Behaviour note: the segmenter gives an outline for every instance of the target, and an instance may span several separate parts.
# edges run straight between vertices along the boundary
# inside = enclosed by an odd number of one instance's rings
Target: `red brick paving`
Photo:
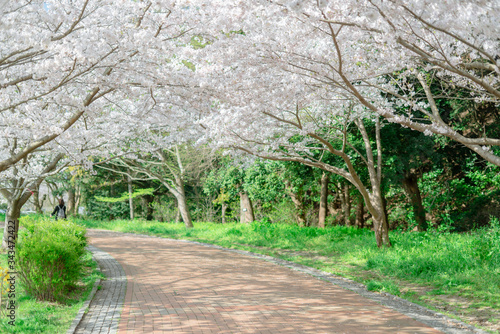
[[[262,334],[299,333],[441,333],[436,330],[362,296],[306,274],[259,259],[235,253],[194,244],[170,240],[101,232],[88,230],[91,244],[112,255],[122,266],[127,276],[127,289],[124,306],[118,328],[118,333],[192,333],[258,333]]]

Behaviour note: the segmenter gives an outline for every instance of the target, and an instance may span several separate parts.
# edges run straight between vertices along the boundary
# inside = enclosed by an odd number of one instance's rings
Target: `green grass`
[[[96,268],[96,264],[92,259],[91,254],[87,253],[84,260],[87,268],[85,277],[82,277],[82,285],[76,290],[62,303],[55,303],[38,301],[27,295],[20,285],[18,279],[16,282],[16,301],[17,305],[15,326],[8,324],[9,319],[4,316],[0,316],[0,333],[33,334],[65,333],[70,326],[78,312],[87,298],[96,280],[103,275]],[[7,254],[0,254],[0,267],[7,267]]]

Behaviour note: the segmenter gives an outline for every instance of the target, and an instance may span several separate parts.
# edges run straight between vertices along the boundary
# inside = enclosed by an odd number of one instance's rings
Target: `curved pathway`
[[[118,333],[272,333],[442,333],[438,328],[447,333],[470,333],[475,332],[459,323],[448,319],[438,319],[442,316],[396,298],[389,298],[397,306],[399,302],[411,316],[427,323],[417,321],[377,302],[330,283],[335,281],[346,282],[314,270],[295,270],[237,251],[232,251],[197,243],[99,230],[89,230],[90,243],[117,260],[126,274],[127,285],[123,309],[118,326]],[[99,327],[100,333],[113,333],[112,325],[107,329]],[[88,316],[97,319],[92,310],[93,301]],[[300,271],[307,271],[322,278],[322,280]],[[120,305],[119,301],[107,305]],[[96,326],[93,333],[99,333]],[[112,317],[117,313],[113,310]]]
[[[82,317],[75,330],[69,333],[83,334],[90,333],[98,334],[100,333],[113,334],[117,333],[118,325],[126,291],[127,281],[125,273],[119,263],[111,256],[107,253],[93,246],[88,246],[89,250],[93,253],[93,257],[99,264],[101,272],[107,277],[100,282],[100,286],[89,305],[88,310]]]

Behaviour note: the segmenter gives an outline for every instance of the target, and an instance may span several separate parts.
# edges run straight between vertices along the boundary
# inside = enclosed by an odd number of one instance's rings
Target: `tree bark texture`
[[[145,195],[141,198],[143,198],[144,204],[144,211],[145,217],[147,221],[151,221],[153,218],[153,209],[152,204],[154,200],[154,196],[152,195]]]
[[[135,219],[134,218],[134,210],[132,192],[133,194],[132,184],[132,180],[130,176],[128,176],[127,179],[128,186],[129,200],[129,209],[130,215],[129,213],[130,219],[131,220]]]
[[[343,187],[342,197],[343,199],[343,214],[344,222],[345,226],[351,226],[351,222],[350,218],[351,212],[351,204],[350,189],[350,185],[346,182]]]
[[[325,227],[326,217],[327,216],[328,196],[329,175],[325,172],[323,172],[321,180],[321,186],[320,203],[319,212],[318,223],[318,227],[323,228]]]
[[[181,219],[180,211],[179,209],[179,205],[176,207],[178,208],[175,214],[175,219],[174,219],[176,223],[180,223]]]
[[[36,213],[38,214],[42,214],[43,212],[42,207],[43,209],[43,203],[46,197],[44,194],[40,200],[40,196],[39,191],[40,187],[39,186],[35,189],[33,189],[33,201],[35,208]]]
[[[72,215],[74,215],[76,211],[75,202],[75,192],[73,188],[69,188],[67,191],[68,195],[67,210],[67,214]]]
[[[285,186],[290,197],[295,207],[295,215],[297,222],[299,226],[306,226],[306,214],[304,205],[303,200],[303,195],[302,191],[294,192],[291,183],[288,181],[286,181]]]
[[[82,203],[82,196],[81,194],[80,187],[76,186],[75,189],[75,206],[74,215],[79,214],[79,205],[81,201]]]
[[[379,248],[383,246],[391,247],[391,243],[389,237],[389,226],[385,209],[384,204],[382,199],[375,198],[372,202],[373,209],[372,211],[372,215],[374,226],[376,241]]]
[[[423,207],[421,195],[418,184],[418,179],[417,175],[410,173],[406,173],[402,181],[403,188],[412,206],[415,218],[418,225],[418,231],[426,231],[428,227],[428,224],[426,220],[424,207]]]
[[[243,192],[240,192],[240,222],[243,223],[250,223],[254,221],[255,219],[253,211],[253,208],[251,200],[248,195],[245,191],[241,191]]]
[[[188,208],[187,201],[185,193],[184,183],[183,179],[179,176],[175,176],[176,185],[176,189],[175,196],[177,200],[178,204],[179,211],[186,228],[191,228],[194,226],[193,225],[190,213]]]
[[[9,236],[13,236],[13,240],[11,237],[10,240],[15,242],[17,238],[19,226],[19,220],[22,206],[26,201],[23,203],[22,199],[16,199],[8,202],[8,206],[5,218],[5,224],[2,243],[2,248],[6,250],[9,245]],[[14,227],[14,234],[12,234],[12,229],[9,229],[9,224],[11,227],[13,223]]]
[[[359,228],[364,228],[364,222],[365,224],[364,215],[364,203],[363,198],[361,194],[358,194],[357,200],[356,213],[356,226]]]

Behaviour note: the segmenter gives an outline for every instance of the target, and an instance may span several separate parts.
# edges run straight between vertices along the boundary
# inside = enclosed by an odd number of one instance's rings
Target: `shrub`
[[[19,230],[19,238],[16,248],[16,263],[21,284],[28,294],[40,300],[61,301],[76,285],[84,265],[82,258],[85,253],[87,242],[85,235],[86,229],[66,220],[59,220],[55,221],[48,218],[28,219],[21,219],[21,226],[26,228]]]

